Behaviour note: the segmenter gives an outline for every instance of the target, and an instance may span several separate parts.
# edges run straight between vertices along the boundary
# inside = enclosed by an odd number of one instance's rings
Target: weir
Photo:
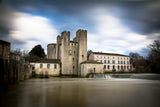
[[[140,79],[155,80],[160,80],[160,74],[156,74],[146,73],[144,74],[89,74],[89,78],[92,79],[90,78],[99,79]]]

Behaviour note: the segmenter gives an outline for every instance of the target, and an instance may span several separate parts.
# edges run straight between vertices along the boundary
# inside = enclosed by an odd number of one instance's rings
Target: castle
[[[48,59],[60,59],[61,63],[61,74],[64,75],[80,75],[81,68],[80,66],[81,63],[87,60],[87,31],[85,30],[78,30],[76,33],[76,37],[72,40],[74,41],[70,41],[70,32],[65,31],[61,33],[61,36],[57,36],[57,43],[55,44],[48,44],[47,49],[47,54]]]

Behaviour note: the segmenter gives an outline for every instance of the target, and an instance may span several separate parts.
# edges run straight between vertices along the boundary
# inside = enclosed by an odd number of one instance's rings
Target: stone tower
[[[81,63],[87,60],[87,30],[83,30],[79,29],[76,33],[76,38],[73,39],[76,40],[78,43],[78,76],[80,76],[81,72],[81,66],[80,68]]]
[[[71,75],[72,73],[72,68],[71,70],[72,66],[72,58],[70,54],[71,54],[70,51],[70,32],[64,31],[63,33],[62,31],[61,38],[61,50],[60,48],[61,52],[61,57],[60,57],[62,65],[61,68],[62,66],[61,71],[62,69],[62,75]]]
[[[47,47],[47,53],[48,57],[47,55],[48,59],[57,59],[56,54],[56,44],[48,44]]]

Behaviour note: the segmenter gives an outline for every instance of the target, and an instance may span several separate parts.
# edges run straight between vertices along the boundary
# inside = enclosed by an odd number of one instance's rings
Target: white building
[[[88,60],[81,63],[81,77],[86,77],[88,73],[89,74],[93,73],[96,74],[103,74],[104,73],[103,68],[103,63],[95,61],[91,60],[93,61],[90,60]]]
[[[118,72],[123,71],[127,72],[132,71],[132,65],[130,61],[130,57],[125,55],[118,54],[108,53],[92,52],[89,56],[89,60],[94,60],[98,62],[102,62],[103,64],[104,73],[105,72],[109,72],[114,71]]]
[[[30,63],[32,66],[32,72],[35,72],[35,74],[42,75],[55,76],[59,76],[60,74],[60,60],[56,59],[42,59],[44,60],[40,60],[36,62],[32,62]]]

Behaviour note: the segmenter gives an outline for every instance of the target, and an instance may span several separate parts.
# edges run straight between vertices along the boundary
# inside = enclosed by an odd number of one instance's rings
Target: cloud
[[[148,35],[144,35],[140,34],[137,33],[132,31],[125,26],[121,23],[121,20],[110,14],[103,12],[102,13],[98,13],[100,14],[96,16],[95,19],[97,30],[96,28],[96,32],[94,35],[92,32],[88,32],[88,48],[93,50],[94,51],[99,51],[115,53],[128,54],[127,52],[131,52],[139,51],[140,53],[141,49],[147,48],[146,47],[147,45],[153,42],[153,38],[148,39]],[[157,33],[156,35],[158,35]]]
[[[21,48],[30,49],[37,44],[41,44],[45,49],[48,43],[56,42],[56,36],[58,35],[58,31],[55,29],[53,25],[51,25],[48,19],[44,17],[38,16],[33,16],[29,14],[24,13],[20,13],[19,17],[15,19],[14,23],[15,21],[16,30],[10,30],[9,35],[12,39],[18,40],[20,41],[24,41],[26,42],[22,45],[23,47]]]
[[[49,0],[48,2],[40,0],[38,3],[32,0],[19,2],[21,0],[8,0],[5,5],[1,5],[0,10],[1,15],[0,18],[0,36],[3,40],[7,40],[15,44],[15,47],[30,49],[36,44],[41,44],[45,48],[48,43],[55,42],[57,34],[65,30],[70,31],[71,33],[71,38],[75,37],[75,32],[79,29],[84,29],[88,30],[88,49],[91,49],[97,51],[109,52],[126,54],[130,51],[139,51],[144,48],[149,44],[155,39],[160,39],[160,16],[159,14],[160,10],[159,6],[160,2],[111,2],[99,1],[95,0],[95,2],[77,1],[76,2],[70,1],[62,2]]]
[[[20,48],[29,50],[33,48],[36,44],[40,44],[46,49],[48,43],[56,42],[56,36],[58,35],[58,31],[54,26],[50,24],[50,20],[44,17],[40,16],[35,16],[27,13],[21,12],[14,10],[13,10],[9,7],[8,6],[9,10],[11,9],[10,13],[6,8],[5,6],[5,11],[9,12],[7,13],[9,14],[4,14],[4,17],[1,17],[0,21],[2,22],[1,26],[3,27],[1,28],[6,28],[6,29],[8,33],[5,35],[3,35],[3,38],[8,38],[9,41],[13,43],[15,48]],[[5,18],[8,16],[10,18]],[[21,43],[21,45],[18,44]],[[2,32],[4,32],[3,30]],[[10,22],[7,22],[8,21]]]

